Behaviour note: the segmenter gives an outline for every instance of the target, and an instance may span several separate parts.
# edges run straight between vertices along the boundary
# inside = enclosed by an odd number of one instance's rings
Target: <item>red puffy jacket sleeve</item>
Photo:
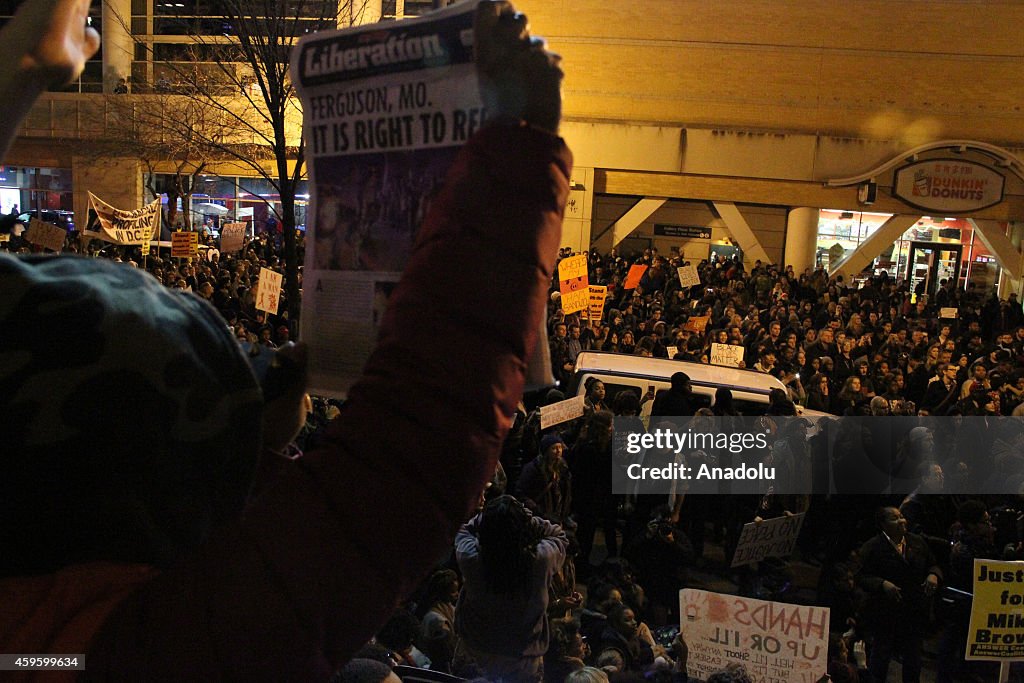
[[[560,138],[527,127],[493,124],[480,130],[460,153],[420,232],[416,248],[384,317],[379,344],[322,445],[295,464],[249,507],[241,523],[220,533],[185,564],[159,577],[132,597],[107,626],[88,659],[86,677],[183,680],[222,677],[258,680],[314,680],[326,678],[382,625],[397,604],[451,548],[456,530],[469,516],[494,467],[524,383],[526,365],[535,346],[559,245],[563,208],[568,193],[571,156]]]

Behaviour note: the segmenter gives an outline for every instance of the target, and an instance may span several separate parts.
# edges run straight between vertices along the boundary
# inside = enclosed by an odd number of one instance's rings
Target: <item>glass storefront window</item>
[[[956,277],[958,287],[963,288],[971,281],[978,287],[991,288],[998,283],[1000,271],[997,264],[980,239],[975,239],[973,226],[966,218],[954,217],[925,216],[876,257],[872,265],[872,272],[877,275],[883,272],[894,278],[909,280],[914,284],[924,283],[930,289],[944,278]],[[827,269],[856,249],[892,216],[886,214],[823,209],[819,213],[819,228],[817,238],[817,265]]]
[[[208,225],[217,229],[223,222],[238,221],[251,222],[257,231],[261,231],[280,215],[282,209],[278,194],[272,184],[265,178],[206,176],[197,179],[195,191],[191,197],[192,222],[196,226]],[[295,215],[296,225],[301,231],[305,229],[309,187],[307,180],[300,180],[296,189]],[[166,195],[175,176],[168,174],[157,174],[153,184],[163,196],[166,204]],[[150,179],[148,173],[144,178],[144,184]],[[179,210],[183,209],[179,200]]]

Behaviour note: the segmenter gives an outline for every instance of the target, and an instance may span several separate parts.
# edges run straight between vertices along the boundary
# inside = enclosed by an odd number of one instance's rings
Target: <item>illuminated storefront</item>
[[[926,293],[933,294],[942,280],[955,279],[961,290],[973,282],[975,287],[989,290],[998,283],[999,270],[994,257],[975,233],[975,229],[966,218],[925,216],[875,258],[870,267],[871,272],[876,275],[886,272],[892,277],[909,281],[913,292],[920,288]],[[823,209],[819,213],[816,255],[816,265],[827,269],[859,247],[861,243],[890,218],[890,214]],[[1011,226],[1004,222],[1000,227],[1004,230]]]

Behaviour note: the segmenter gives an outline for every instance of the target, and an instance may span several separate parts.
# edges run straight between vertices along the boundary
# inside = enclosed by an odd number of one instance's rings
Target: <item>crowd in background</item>
[[[757,262],[748,273],[741,262],[721,259],[699,264],[700,286],[681,287],[675,270],[683,261],[650,249],[631,257],[590,253],[590,283],[608,286],[608,295],[600,321],[562,313],[554,282],[549,310],[550,353],[561,386],[523,404],[505,445],[500,469],[481,504],[481,514],[464,527],[449,558],[351,665],[337,675],[340,680],[385,680],[395,667],[426,667],[466,678],[538,680],[686,680],[687,644],[678,636],[678,591],[711,574],[733,582],[744,595],[783,601],[792,598],[791,558],[778,558],[736,570],[728,568],[739,528],[758,518],[801,512],[808,514],[795,558],[821,569],[815,604],[831,607],[830,673],[836,681],[884,681],[893,656],[901,659],[905,681],[918,680],[923,637],[939,643],[937,666],[941,682],[991,674],[966,668],[962,658],[969,604],[940,599],[942,586],[970,592],[971,560],[976,557],[1016,557],[1021,549],[1017,495],[970,499],[945,493],[945,480],[969,476],[974,464],[951,461],[929,428],[911,438],[922,449],[904,495],[883,487],[873,496],[736,496],[731,506],[716,505],[714,496],[612,495],[612,417],[637,417],[646,398],[629,391],[608,395],[601,381],[588,384],[585,417],[541,430],[538,407],[564,399],[578,353],[591,350],[709,363],[711,342],[741,345],[746,367],[777,377],[788,390],[783,403],[836,415],[979,415],[994,420],[1024,412],[1024,313],[1019,302],[944,281],[931,298],[884,274],[853,285],[819,270],[800,273]],[[169,287],[189,290],[211,302],[245,344],[273,347],[295,337],[284,299],[277,316],[254,310],[259,267],[281,268],[280,244],[262,233],[235,254],[180,261],[154,250],[144,257],[137,248],[69,242],[68,251],[132,262]],[[796,460],[813,458],[814,438],[806,430],[785,431],[771,447],[788,449]],[[660,412],[666,415],[735,415],[728,392],[720,392],[714,404]],[[301,439],[313,439],[336,407],[319,400]],[[630,265],[649,266],[635,290],[622,288]],[[743,671],[731,667],[708,680],[745,681]],[[956,320],[939,319],[940,308],[957,308]],[[712,559],[711,545],[724,545],[725,561]],[[856,643],[865,644],[866,662],[853,657]],[[893,547],[908,566],[893,565]],[[25,250],[15,237],[4,247]],[[707,315],[705,327],[692,324]]]

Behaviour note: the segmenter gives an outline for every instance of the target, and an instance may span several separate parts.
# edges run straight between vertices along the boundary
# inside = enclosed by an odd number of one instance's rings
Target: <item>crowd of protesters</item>
[[[70,232],[62,252],[110,259],[144,269],[168,288],[191,291],[214,305],[242,341],[274,348],[294,339],[298,330],[288,316],[289,303],[283,291],[277,313],[271,314],[255,309],[257,286],[261,267],[284,273],[283,246],[279,235],[269,231],[261,231],[251,239],[247,238],[240,252],[222,255],[217,249],[217,241],[207,230],[197,230],[201,247],[199,259],[171,258],[170,248],[153,246],[144,255],[141,247],[116,245],[96,239],[91,239]],[[11,234],[9,241],[0,244],[0,250],[23,254],[47,252],[26,242],[24,234]],[[304,248],[304,240],[300,232],[297,242],[298,259],[301,264]]]
[[[797,554],[821,570],[816,603],[832,608],[831,672],[834,680],[885,681],[893,654],[899,654],[905,681],[919,680],[923,637],[939,643],[936,665],[940,682],[973,675],[962,662],[969,602],[939,599],[941,585],[969,592],[973,557],[1018,557],[1021,537],[1015,496],[971,498],[947,494],[944,481],[971,476],[964,462],[951,462],[928,427],[913,428],[907,440],[922,452],[902,489],[881,487],[876,496],[736,497],[737,505],[713,507],[711,497],[675,495],[614,496],[611,488],[613,416],[636,418],[647,398],[625,391],[610,397],[601,381],[587,386],[585,417],[541,430],[538,407],[566,398],[558,388],[548,391],[530,411],[522,404],[482,513],[464,527],[448,560],[362,654],[392,666],[423,666],[469,678],[561,681],[571,674],[626,680],[645,674],[667,680],[686,680],[687,647],[670,626],[678,623],[678,590],[690,585],[694,568],[734,581],[740,594],[786,601],[791,579],[785,558],[738,571],[727,569],[737,530],[744,523],[791,511],[808,513]],[[738,260],[700,263],[701,286],[683,289],[674,274],[681,261],[649,250],[625,259],[614,252],[590,255],[590,283],[609,287],[605,310],[599,322],[563,314],[553,285],[549,311],[551,362],[565,388],[579,352],[593,350],[708,363],[711,342],[742,345],[747,367],[776,376],[789,390],[782,402],[836,415],[1005,416],[1024,412],[1024,314],[1019,303],[946,283],[930,298],[883,274],[853,288],[819,270],[799,274],[757,262],[749,274]],[[211,302],[248,348],[275,347],[295,336],[285,300],[274,317],[254,309],[259,267],[280,268],[280,244],[261,233],[235,254],[188,261],[95,242],[81,251],[143,267],[167,287],[189,290]],[[729,392],[720,391],[713,406],[674,403],[671,391],[658,394],[654,415],[731,415]],[[814,438],[802,429],[778,437],[796,460],[813,457]],[[338,407],[319,399],[302,438],[313,438]],[[704,551],[709,538],[726,546],[726,565],[716,566]],[[621,287],[629,266],[649,266],[637,289]],[[866,644],[867,659],[859,670],[852,653],[857,642]],[[957,308],[957,320],[939,320],[938,308]],[[742,680],[743,672],[731,669],[717,680]]]
[[[942,280],[933,296],[883,272],[853,286],[840,276],[831,280],[822,268],[799,273],[757,261],[748,273],[741,261],[722,258],[698,265],[701,285],[682,287],[675,270],[684,263],[678,256],[666,258],[649,248],[638,258],[622,258],[614,249],[606,255],[590,253],[590,284],[609,288],[603,317],[592,322],[552,311],[552,361],[564,381],[570,378],[575,357],[581,350],[597,350],[708,363],[712,342],[743,346],[745,366],[776,376],[786,387],[793,402],[811,409],[841,415],[870,414],[872,398],[883,397],[889,413],[931,415],[1009,415],[1024,402],[1024,312],[1015,292],[1004,300],[969,283],[965,291],[957,282]],[[623,288],[630,266],[648,266],[637,288]],[[956,309],[956,319],[939,319],[941,309]],[[698,328],[690,321],[708,316],[706,327]]]

